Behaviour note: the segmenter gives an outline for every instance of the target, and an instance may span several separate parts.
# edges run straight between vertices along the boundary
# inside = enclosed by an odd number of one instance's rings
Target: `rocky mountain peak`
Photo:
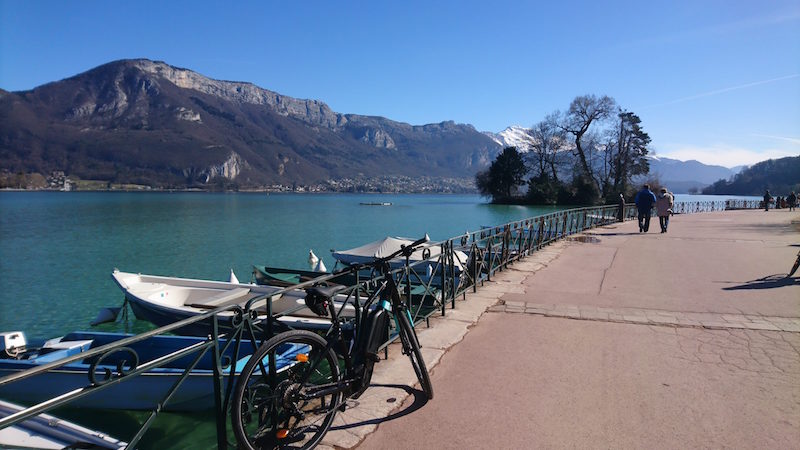
[[[310,100],[298,99],[282,95],[247,82],[223,81],[209,78],[187,69],[174,67],[162,62],[139,59],[128,63],[144,72],[167,80],[180,88],[194,90],[233,102],[243,104],[263,105],[282,115],[296,118],[313,125],[334,128],[342,126],[346,121],[343,115],[335,113],[323,102],[316,100]]]
[[[499,149],[493,141],[470,126],[449,121],[424,125],[412,125],[378,116],[344,115],[331,110],[323,101],[291,98],[246,82],[216,80],[187,69],[145,59],[113,61],[80,74],[26,91],[0,94],[0,171],[49,173],[56,169],[80,178],[163,186],[201,185],[215,179],[233,180],[241,186],[258,186],[267,183],[306,183],[352,176],[359,173],[369,176],[396,176],[471,177],[489,164]]]

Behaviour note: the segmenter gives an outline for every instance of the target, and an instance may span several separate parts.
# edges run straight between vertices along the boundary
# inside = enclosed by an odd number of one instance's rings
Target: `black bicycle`
[[[344,411],[347,399],[356,399],[369,387],[374,364],[379,361],[378,349],[388,338],[390,314],[394,317],[403,352],[408,355],[422,389],[429,399],[433,399],[433,389],[414,328],[409,305],[402,298],[388,261],[402,255],[407,258],[428,240],[424,238],[372,263],[353,266],[340,272],[355,271],[372,267],[382,275],[365,302],[359,318],[351,329],[346,329],[337,317],[332,299],[348,287],[336,285],[327,287],[317,286],[306,289],[305,304],[318,315],[331,317],[331,327],[325,336],[303,330],[290,330],[276,335],[260,346],[247,363],[238,378],[232,402],[232,425],[240,447],[251,449],[297,448],[312,448],[320,442],[330,427],[338,410]],[[277,364],[282,350],[289,346],[300,346],[301,350],[288,364]]]

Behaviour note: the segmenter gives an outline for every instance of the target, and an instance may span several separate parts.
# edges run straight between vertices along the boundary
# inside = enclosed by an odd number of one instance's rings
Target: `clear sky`
[[[800,0],[648,1],[558,1],[542,2],[466,1],[233,1],[18,1],[0,0],[0,88],[12,91],[24,90],[75,75],[112,60],[134,58],[161,60],[217,79],[247,81],[288,96],[323,100],[336,112],[378,115],[417,125],[448,120],[475,125],[478,130],[498,132],[510,125],[530,126],[554,110],[566,110],[574,97],[586,94],[608,95],[641,118],[657,155],[726,166],[750,164],[769,158],[800,155]]]

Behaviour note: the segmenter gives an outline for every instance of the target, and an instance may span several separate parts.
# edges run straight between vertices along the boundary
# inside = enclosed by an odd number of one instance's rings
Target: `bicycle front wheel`
[[[421,354],[419,343],[409,318],[406,314],[405,310],[396,313],[398,325],[398,331],[404,351],[409,357],[421,387],[428,399],[432,399],[434,395],[432,386],[428,372]]]
[[[286,448],[311,449],[320,442],[331,425],[343,394],[335,389],[322,390],[328,387],[335,387],[339,380],[338,360],[323,338],[309,331],[295,330],[278,334],[261,345],[251,357],[238,377],[232,401],[231,416],[233,429],[240,449],[267,449]]]

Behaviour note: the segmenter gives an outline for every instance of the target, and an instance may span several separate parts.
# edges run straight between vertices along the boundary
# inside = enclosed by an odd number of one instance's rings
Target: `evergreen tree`
[[[616,200],[620,193],[627,193],[632,190],[632,178],[639,175],[646,175],[649,171],[649,163],[645,156],[649,153],[647,147],[651,140],[648,134],[641,128],[641,120],[635,113],[624,111],[618,114],[619,120],[606,149],[607,172],[603,184],[603,196],[608,199]]]
[[[476,183],[479,191],[482,195],[492,197],[493,201],[503,201],[511,199],[514,193],[514,189],[524,183],[524,178],[527,172],[523,159],[515,147],[506,147],[491,165],[488,170],[480,173],[476,177]]]

